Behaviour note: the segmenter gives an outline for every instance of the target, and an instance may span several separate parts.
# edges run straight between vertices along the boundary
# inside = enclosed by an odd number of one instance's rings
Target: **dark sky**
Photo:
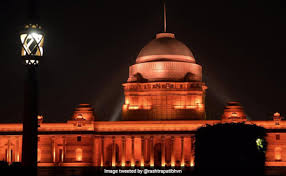
[[[119,1],[109,0],[104,1],[84,0],[52,0],[46,1],[42,0],[37,3],[37,13],[40,18],[39,22],[46,30],[45,57],[41,63],[39,72],[40,82],[40,112],[48,122],[63,122],[70,119],[75,106],[80,103],[90,103],[95,107],[97,116],[101,120],[113,120],[117,119],[124,98],[121,84],[128,79],[128,67],[135,62],[136,57],[142,47],[154,38],[155,34],[163,30],[162,0]],[[271,119],[271,114],[277,111],[285,115],[286,86],[285,80],[286,22],[286,6],[279,1],[263,1],[259,0],[245,1],[209,1],[167,0],[167,31],[175,33],[177,39],[183,42],[192,50],[197,62],[202,65],[204,80],[209,88],[207,92],[207,112],[209,120],[217,118],[222,114],[225,103],[231,100],[240,101],[250,119],[256,120]],[[0,122],[21,122],[23,110],[23,91],[24,67],[19,56],[20,50],[19,32],[27,21],[27,0],[3,0],[0,5],[1,35],[0,45],[1,49],[0,56],[1,61],[0,68]]]

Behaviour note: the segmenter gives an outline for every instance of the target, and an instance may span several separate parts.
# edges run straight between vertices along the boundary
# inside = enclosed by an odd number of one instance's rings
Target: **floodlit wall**
[[[206,86],[201,82],[185,82],[181,83],[171,82],[157,82],[155,83],[127,83],[123,84],[124,88],[125,98],[125,102],[122,109],[122,114],[123,120],[205,120],[205,94]]]
[[[196,129],[207,124],[214,124],[223,122],[221,121],[199,121],[195,120],[193,121],[140,121],[96,122],[79,127],[75,124],[71,125],[70,123],[55,124],[55,130],[52,130],[53,123],[41,123],[38,147],[38,165],[41,166],[152,166],[156,165],[167,166],[194,166],[194,133]],[[286,122],[282,121],[278,123],[274,121],[247,121],[246,124],[255,124],[266,128],[269,132],[266,138],[268,143],[268,149],[266,153],[266,166],[286,166]],[[10,163],[21,161],[21,152],[22,138],[20,133],[21,129],[21,124],[0,124],[0,159]],[[47,127],[51,131],[48,131],[43,127]],[[93,130],[89,129],[93,126]]]

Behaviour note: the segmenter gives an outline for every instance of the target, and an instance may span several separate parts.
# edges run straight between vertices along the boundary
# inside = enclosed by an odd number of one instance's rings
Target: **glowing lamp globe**
[[[280,113],[276,112],[275,114],[274,112],[274,117],[280,117]]]
[[[21,52],[21,56],[24,58],[26,66],[27,65],[37,65],[39,64],[39,60],[43,55],[44,35],[44,34],[41,29],[42,29],[41,26],[37,25],[33,25],[31,24],[25,26],[25,30],[21,32],[20,36],[22,47]]]

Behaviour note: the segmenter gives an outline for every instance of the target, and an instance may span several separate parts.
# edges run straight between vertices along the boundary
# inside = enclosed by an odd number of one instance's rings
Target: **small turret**
[[[221,118],[222,122],[223,121],[240,122],[245,121],[247,120],[244,111],[243,107],[241,106],[239,102],[229,102],[225,107],[224,112]]]
[[[280,125],[280,121],[284,118],[279,114],[281,113],[276,112],[275,114],[274,112],[273,119],[275,123],[275,125]]]
[[[75,109],[72,119],[72,120],[81,121],[93,121],[95,120],[94,109],[90,104],[79,104]]]

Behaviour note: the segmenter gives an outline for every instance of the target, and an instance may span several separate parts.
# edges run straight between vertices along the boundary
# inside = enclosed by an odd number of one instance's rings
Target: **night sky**
[[[99,120],[115,120],[119,118],[121,108],[124,98],[121,84],[127,81],[128,75],[128,67],[135,62],[137,54],[146,44],[154,38],[156,33],[163,31],[163,11],[162,0],[127,1],[61,0],[56,1],[52,0],[46,1],[42,0],[37,3],[37,14],[40,18],[39,22],[43,27],[46,33],[45,50],[45,56],[41,61],[39,73],[40,83],[40,114],[44,115],[45,122],[65,122],[71,118],[74,107],[80,103],[89,103],[93,105]],[[285,80],[286,22],[286,5],[279,1],[260,1],[256,0],[248,1],[207,1],[167,0],[167,31],[175,33],[177,39],[183,42],[192,50],[197,62],[203,67],[203,78],[208,86],[206,104],[208,119],[220,119],[225,103],[231,100],[240,101],[250,119],[255,120],[271,119],[272,114],[277,111],[285,116],[286,85]],[[1,33],[0,48],[0,84],[0,122],[21,122],[23,112],[24,92],[23,87],[25,70],[20,57],[20,47],[19,32],[27,22],[27,0],[2,0],[0,6]]]

